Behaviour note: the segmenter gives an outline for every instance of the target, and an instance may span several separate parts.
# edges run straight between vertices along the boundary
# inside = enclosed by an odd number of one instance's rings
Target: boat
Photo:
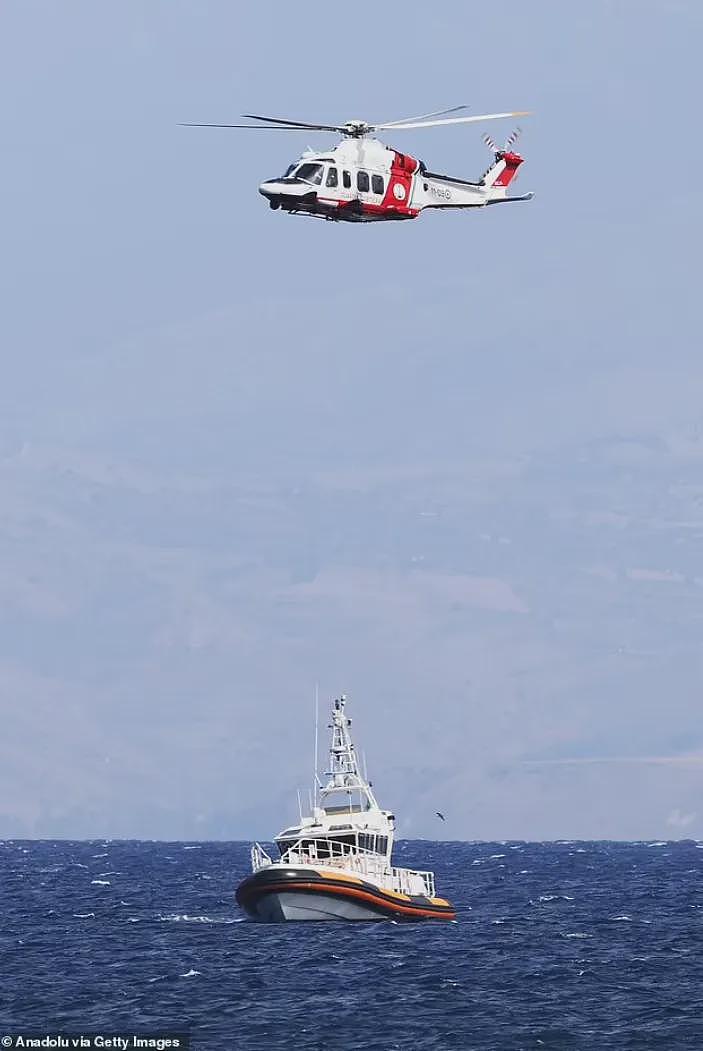
[[[328,778],[325,784],[318,776],[316,747],[314,787],[310,800],[311,815],[303,816],[299,798],[299,822],[281,831],[274,839],[279,856],[274,860],[258,842],[251,847],[251,872],[236,889],[236,902],[252,919],[264,922],[303,921],[381,921],[455,920],[456,913],[449,901],[436,896],[434,873],[394,867],[392,859],[395,815],[379,806],[365,771],[362,775],[351,733],[351,721],[345,713],[346,697],[333,700]]]

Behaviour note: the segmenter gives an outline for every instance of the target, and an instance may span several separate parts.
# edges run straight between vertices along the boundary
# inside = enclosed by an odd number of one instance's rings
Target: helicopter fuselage
[[[295,214],[305,214],[334,221],[365,222],[414,219],[425,209],[469,208],[511,200],[525,200],[532,196],[506,197],[506,189],[523,160],[517,154],[497,151],[494,163],[478,183],[429,172],[423,162],[389,147],[375,139],[364,136],[345,140],[332,149],[322,152],[308,151],[279,178],[266,181],[260,185],[259,192],[268,200],[271,207]]]

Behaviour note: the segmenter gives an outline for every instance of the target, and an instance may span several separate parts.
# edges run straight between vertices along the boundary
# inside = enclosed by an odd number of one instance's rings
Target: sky
[[[1,241],[0,262],[0,837],[270,838],[295,815],[295,790],[311,783],[314,684],[325,702],[344,691],[379,800],[396,812],[401,837],[703,839],[701,694],[703,606],[703,380],[699,332],[701,207],[698,55],[703,9],[695,0],[595,0],[583,6],[554,2],[382,6],[355,19],[333,5],[322,18],[290,20],[290,5],[167,0],[4,1],[0,8]],[[391,120],[461,103],[475,113],[525,109],[518,191],[536,191],[530,204],[472,214],[431,213],[406,224],[332,225],[271,212],[256,191],[310,145],[304,136],[181,127],[181,122],[236,122],[244,111],[315,121]],[[477,126],[402,132],[385,140],[441,171],[476,179],[489,159]]]

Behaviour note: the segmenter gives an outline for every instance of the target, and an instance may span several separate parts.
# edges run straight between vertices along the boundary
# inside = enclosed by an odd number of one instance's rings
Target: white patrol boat
[[[251,850],[252,872],[236,890],[236,902],[253,918],[264,922],[339,920],[455,920],[455,910],[449,902],[435,895],[434,873],[394,867],[391,860],[394,830],[394,814],[379,807],[369,781],[362,776],[350,732],[351,720],[345,716],[345,696],[333,701],[328,781],[323,786],[316,775],[312,814],[279,834],[275,840],[280,856],[274,861],[257,842]]]

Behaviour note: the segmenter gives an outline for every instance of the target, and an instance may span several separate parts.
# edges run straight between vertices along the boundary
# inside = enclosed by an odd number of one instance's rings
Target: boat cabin
[[[311,816],[300,816],[300,823],[283,830],[275,839],[281,858],[289,853],[309,856],[312,860],[339,858],[362,855],[384,859],[390,864],[393,842],[394,814],[380,809],[373,793],[371,784],[361,773],[349,730],[352,721],[344,716],[345,697],[334,702],[328,781],[323,785],[315,775],[315,793]]]

